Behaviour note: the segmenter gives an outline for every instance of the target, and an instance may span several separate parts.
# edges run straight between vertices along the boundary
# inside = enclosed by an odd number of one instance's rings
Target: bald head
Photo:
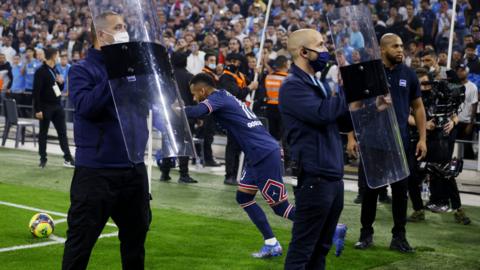
[[[397,35],[392,33],[387,33],[382,36],[380,40],[380,46],[383,48],[385,48],[392,44],[393,44],[399,41],[401,42],[401,38]]]
[[[389,33],[382,36],[380,43],[382,59],[384,63],[387,67],[391,67],[403,62],[404,53],[404,49],[402,39],[397,35]]]
[[[312,29],[302,29],[295,31],[289,35],[287,44],[287,48],[292,57],[294,61],[300,56],[302,49],[307,48],[319,51],[325,51],[323,38],[321,34],[317,31]]]

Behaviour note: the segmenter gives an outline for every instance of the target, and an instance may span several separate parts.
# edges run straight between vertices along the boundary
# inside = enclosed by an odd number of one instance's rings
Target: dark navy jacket
[[[73,65],[69,73],[70,97],[75,109],[74,124],[74,135],[76,148],[75,161],[77,166],[95,168],[120,168],[133,166],[129,160],[114,105],[113,98],[110,91],[108,83],[108,77],[102,53],[100,51],[90,48],[86,58],[77,64]]]
[[[321,177],[327,180],[335,181],[343,179],[343,151],[342,144],[337,123],[337,119],[347,113],[347,106],[342,90],[336,97],[326,96],[320,87],[316,86],[311,79],[309,75],[293,64],[287,77],[282,83],[279,95],[279,108],[281,112],[286,139],[290,149],[291,158],[299,163],[305,175],[316,176]],[[328,85],[323,83],[324,88],[328,90]]]

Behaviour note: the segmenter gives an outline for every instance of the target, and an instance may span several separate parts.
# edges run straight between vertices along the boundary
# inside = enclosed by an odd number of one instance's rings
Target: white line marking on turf
[[[64,244],[66,240],[65,238],[61,237],[51,234],[49,238],[52,241],[48,241],[40,243],[25,245],[21,245],[3,248],[0,248],[0,253],[5,252],[26,249],[34,248],[53,245],[60,244]],[[67,214],[33,207],[2,201],[0,201],[0,205],[3,205],[23,209],[38,212],[43,212],[48,214],[57,215],[55,216],[67,217]],[[113,232],[111,233],[101,234],[98,239],[111,237],[118,236],[118,232]],[[57,224],[66,222],[67,220],[66,218],[62,218],[55,221],[53,221]],[[117,227],[114,223],[106,223],[106,226]]]
[[[17,250],[34,248],[39,247],[47,246],[51,245],[60,244],[60,242],[54,241],[47,241],[49,242],[44,242],[35,244],[25,245],[11,246],[13,247],[0,248],[0,253],[4,252],[13,251]]]
[[[49,214],[55,215],[67,218],[67,214],[53,211],[46,210],[38,208],[31,207],[23,205],[11,203],[3,201],[0,201],[0,205],[4,205],[22,209],[24,209],[39,212],[43,212]]]
[[[6,202],[4,201],[0,201],[0,205],[3,205],[17,208],[34,211],[35,212],[43,212],[49,214],[55,215],[66,218],[68,216],[66,215],[68,214],[64,213],[53,211],[37,208],[32,207],[24,205]],[[108,222],[106,225],[112,227],[117,227],[116,224]],[[54,222],[58,223],[62,223],[66,221],[66,219],[58,219],[60,220]]]
[[[54,224],[57,224],[64,223],[68,220],[65,218],[61,219],[54,219]]]
[[[49,238],[54,241],[58,242],[59,243],[65,243],[66,239],[62,237],[57,236],[53,234],[51,234]]]

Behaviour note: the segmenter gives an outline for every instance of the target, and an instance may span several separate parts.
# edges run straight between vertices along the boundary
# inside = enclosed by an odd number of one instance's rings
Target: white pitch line
[[[60,242],[54,241],[47,241],[49,242],[44,242],[35,244],[25,245],[14,246],[5,248],[0,248],[0,253],[5,252],[19,250],[24,249],[28,249],[33,248],[46,246],[60,244]]]
[[[61,219],[54,220],[54,224],[57,224],[64,223],[68,220],[65,218]]]
[[[52,234],[50,237],[51,241],[34,244],[26,245],[21,245],[3,248],[0,248],[0,253],[18,250],[34,248],[53,245],[62,244],[64,244],[66,240],[65,238],[59,237]],[[114,233],[101,234],[98,239],[104,238],[113,237],[118,235],[118,232],[112,232]]]
[[[66,239],[62,237],[57,236],[53,234],[51,234],[49,238],[54,241],[59,242],[57,243],[62,243],[62,244],[66,242]]]
[[[60,216],[65,218],[68,216],[66,215],[68,214],[64,213],[53,211],[37,208],[32,207],[24,205],[6,202],[4,201],[0,201],[0,205],[3,205],[18,208],[32,211],[39,212],[43,212],[49,214]],[[116,224],[108,222],[106,225],[112,227],[117,227]],[[66,219],[60,219],[54,222],[58,223],[62,223],[66,221]]]
[[[4,205],[18,208],[23,209],[39,212],[43,212],[49,214],[55,215],[67,218],[67,214],[53,211],[51,211],[43,209],[31,207],[23,205],[11,203],[3,201],[0,201],[0,205]]]

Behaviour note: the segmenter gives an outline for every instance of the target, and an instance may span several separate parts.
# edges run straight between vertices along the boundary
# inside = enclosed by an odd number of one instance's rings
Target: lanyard
[[[54,83],[56,83],[56,77],[54,72],[49,68],[48,69],[49,71],[52,76],[53,80],[54,78]]]
[[[322,83],[317,80],[315,76],[309,75],[312,80],[316,86],[317,86],[321,89],[324,94],[325,94],[326,98],[328,98],[328,93],[322,84]]]

